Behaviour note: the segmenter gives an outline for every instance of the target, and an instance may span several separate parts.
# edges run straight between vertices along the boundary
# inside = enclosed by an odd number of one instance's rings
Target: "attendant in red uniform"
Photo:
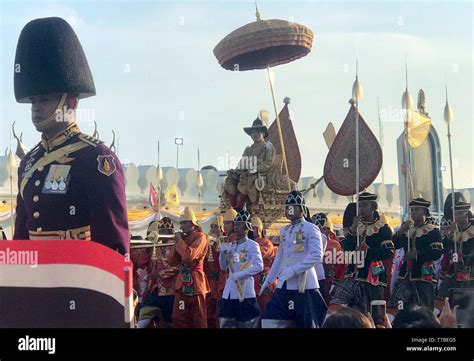
[[[172,221],[166,216],[162,220],[153,222],[149,226],[147,232],[147,239],[154,241],[161,241],[161,245],[154,248],[147,248],[150,254],[150,260],[151,268],[148,277],[147,286],[143,298],[143,306],[140,311],[138,321],[138,327],[169,328],[172,326],[172,315],[174,300],[174,286],[176,277],[180,269],[175,266],[170,266],[167,260],[169,254],[174,245],[174,239],[166,237],[174,234],[174,229]]]
[[[219,264],[219,248],[223,235],[223,217],[219,215],[210,225],[211,229],[208,236],[209,244],[209,251],[204,265],[205,267],[205,272],[209,282],[210,288],[210,293],[207,299],[207,316],[208,328],[217,328],[218,326],[217,307],[218,301],[221,297],[222,293],[219,289],[219,283],[221,272]]]
[[[312,218],[313,223],[317,225],[323,235],[325,235],[327,239],[327,243],[323,265],[325,274],[324,290],[321,290],[327,304],[329,304],[335,290],[340,281],[344,278],[346,267],[345,263],[337,263],[339,252],[342,252],[342,247],[334,231],[332,223],[329,218],[325,213],[317,213]]]
[[[202,233],[194,214],[187,206],[180,218],[180,224],[182,232],[176,233],[176,242],[168,257],[168,262],[170,266],[180,266],[180,272],[178,273],[175,285],[175,297],[173,309],[173,321],[176,328],[207,328],[207,318],[206,297],[210,290],[208,281],[204,271],[204,261],[207,255],[209,246],[206,235]]]
[[[253,238],[259,245],[264,267],[263,271],[254,276],[255,290],[257,295],[257,299],[262,315],[266,305],[270,300],[276,287],[276,280],[266,289],[262,295],[259,295],[261,287],[265,281],[277,252],[277,248],[264,236],[263,224],[259,217],[255,216],[251,219],[253,230]]]

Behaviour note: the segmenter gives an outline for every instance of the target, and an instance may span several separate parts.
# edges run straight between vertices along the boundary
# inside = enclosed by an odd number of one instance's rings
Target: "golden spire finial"
[[[255,13],[257,21],[261,20],[260,14],[258,9],[257,2],[256,0],[255,3],[256,13]]]

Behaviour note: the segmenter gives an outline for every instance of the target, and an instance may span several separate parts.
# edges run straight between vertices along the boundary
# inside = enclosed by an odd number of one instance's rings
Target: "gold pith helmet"
[[[258,216],[252,216],[251,219],[252,226],[258,228],[261,232],[263,229],[263,224],[261,220]]]
[[[218,215],[216,218],[217,224],[219,228],[219,229],[223,230],[223,226],[224,224],[223,217],[222,215]]]
[[[216,219],[211,222],[211,226],[213,225],[217,225],[220,230],[223,231],[223,224],[224,226],[223,216],[221,215],[216,215]]]
[[[193,211],[188,207],[186,207],[183,212],[180,216],[180,222],[189,221],[190,221],[196,226],[198,226],[197,220],[195,215]]]
[[[223,219],[224,223],[226,221],[231,221],[233,222],[238,213],[237,212],[235,209],[231,208],[224,213]]]

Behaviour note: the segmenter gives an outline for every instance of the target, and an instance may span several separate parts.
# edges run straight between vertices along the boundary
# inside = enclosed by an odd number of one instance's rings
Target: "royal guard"
[[[470,210],[471,204],[463,200],[457,200],[454,206],[455,223],[452,223],[448,234],[443,240],[447,257],[449,261],[443,273],[441,284],[439,289],[438,298],[443,299],[449,296],[449,288],[474,288],[474,219]]]
[[[219,259],[220,245],[224,232],[223,216],[217,215],[215,220],[210,223],[210,231],[208,235],[209,249],[205,264],[205,272],[209,282],[210,288],[210,293],[207,299],[207,312],[208,328],[218,328],[218,314],[217,305],[218,301],[221,297],[222,292],[219,288],[220,284],[221,270],[219,264]]]
[[[147,248],[148,254],[151,250],[150,262],[152,265],[148,275],[148,283],[143,298],[143,303],[139,313],[138,322],[138,328],[145,328],[151,325],[157,328],[168,328],[172,327],[172,319],[174,299],[175,281],[179,270],[178,266],[170,266],[167,260],[170,252],[174,245],[174,227],[170,218],[165,217],[159,221],[155,221],[150,224],[147,231],[147,239],[155,243],[161,242],[152,248]]]
[[[247,233],[252,230],[250,215],[246,210],[240,210],[234,220],[234,228],[237,241],[230,243],[222,243],[220,249],[219,262],[221,269],[228,270],[228,275],[222,297],[219,303],[219,322],[220,328],[257,328],[260,317],[260,309],[257,302],[254,284],[254,276],[263,271],[263,262],[259,245],[254,241],[247,237]]]
[[[204,271],[204,260],[206,259],[209,247],[207,238],[198,224],[194,213],[187,206],[180,217],[180,223],[181,231],[175,234],[175,244],[168,256],[168,264],[171,266],[179,266],[180,270],[177,276],[175,286],[175,296],[173,310],[173,318],[174,326],[178,328],[207,328],[207,314],[206,297],[210,290],[208,281]]]
[[[327,310],[326,304],[319,290],[319,285],[316,270],[317,265],[323,263],[323,248],[321,234],[317,226],[305,220],[309,211],[305,204],[304,198],[300,192],[292,191],[287,197],[285,204],[285,213],[291,224],[281,228],[280,233],[280,243],[277,255],[272,265],[269,273],[261,289],[260,294],[264,293],[266,288],[278,277],[278,282],[276,291],[267,306],[262,319],[262,328],[286,328],[294,326],[298,328],[312,328],[322,326]]]
[[[430,214],[429,209],[431,202],[421,198],[417,198],[409,203],[412,220],[405,221],[392,238],[395,248],[396,249],[404,248],[404,260],[398,272],[398,279],[389,301],[388,307],[394,308],[394,311],[414,306],[423,306],[433,310],[435,298],[435,286],[436,282],[434,262],[440,258],[443,253],[443,246],[441,234],[439,228],[434,224],[430,222]]]
[[[345,277],[336,290],[331,302],[331,312],[342,306],[350,307],[365,313],[369,312],[371,301],[384,299],[384,292],[387,285],[387,274],[383,261],[390,259],[394,252],[394,245],[392,239],[392,231],[385,219],[380,217],[377,211],[377,195],[365,192],[358,195],[359,207],[359,216],[354,214],[352,224],[347,230],[347,236],[340,242],[344,251],[354,251],[354,256],[347,268]],[[355,207],[351,207],[353,212]]]
[[[17,102],[31,104],[32,122],[37,131],[42,134],[41,140],[22,160],[18,169],[18,190],[14,239],[29,240],[73,239],[95,241],[124,254],[129,252],[129,238],[124,176],[120,160],[103,142],[82,133],[77,125],[75,113],[80,99],[92,96],[96,93],[92,75],[81,45],[74,31],[66,21],[57,17],[34,19],[24,27],[20,35],[16,51],[14,78],[15,97]]]
[[[323,267],[324,265],[325,280],[324,285],[320,285],[320,290],[325,298],[325,302],[329,304],[331,297],[339,283],[344,277],[346,267],[345,263],[338,263],[337,259],[341,259],[336,256],[342,252],[342,248],[338,239],[334,231],[332,223],[326,213],[319,213],[312,216],[313,223],[317,225],[321,232],[327,239],[327,244],[325,252],[330,257],[324,257]]]
[[[262,220],[257,216],[253,216],[251,220],[253,231],[253,238],[259,246],[263,262],[263,271],[254,276],[255,286],[255,291],[257,295],[257,300],[262,314],[264,313],[266,305],[271,298],[276,287],[276,280],[268,286],[264,293],[260,294],[261,287],[264,283],[277,252],[277,248],[273,246],[272,242],[265,237]]]

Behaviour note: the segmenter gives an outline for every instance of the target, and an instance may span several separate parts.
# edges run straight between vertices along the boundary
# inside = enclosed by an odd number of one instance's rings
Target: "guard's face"
[[[454,212],[455,216],[456,223],[463,224],[467,223],[468,221],[468,211],[466,210],[459,210]]]
[[[243,222],[234,222],[234,231],[239,238],[240,238],[246,235],[247,231],[247,227],[245,223]]]
[[[224,221],[224,230],[227,234],[235,232],[234,231],[234,225],[232,221]]]
[[[259,230],[259,228],[257,227],[253,227],[253,235],[255,239],[260,237]]]
[[[421,222],[425,220],[426,212],[425,208],[419,207],[412,207],[411,210],[411,218],[416,222]]]
[[[285,207],[285,213],[286,217],[290,220],[295,220],[301,217],[302,213],[301,207],[293,205],[290,205]]]
[[[369,201],[361,201],[363,202],[359,202],[359,213],[362,218],[370,218],[372,215],[374,211],[374,206],[373,202]]]
[[[329,228],[325,227],[324,226],[321,230],[321,234],[322,232],[326,237],[328,236],[330,232]]]
[[[190,221],[182,221],[184,222],[180,222],[180,227],[183,232],[187,234],[192,233],[193,229],[194,231],[194,226],[192,222]]]
[[[264,133],[256,131],[254,131],[251,133],[251,137],[254,142],[256,142],[263,141],[264,137],[263,136]]]
[[[441,226],[440,229],[440,231],[443,237],[447,236],[449,234],[450,230],[450,226]]]
[[[220,231],[218,225],[216,224],[211,224],[211,225],[210,229],[211,227],[210,233],[214,235],[220,235]]]
[[[56,110],[62,95],[56,94],[52,94],[50,95],[45,95],[33,97],[30,98],[31,104],[31,109],[32,121],[38,131],[43,131],[44,129],[38,124],[40,123],[52,115]]]

